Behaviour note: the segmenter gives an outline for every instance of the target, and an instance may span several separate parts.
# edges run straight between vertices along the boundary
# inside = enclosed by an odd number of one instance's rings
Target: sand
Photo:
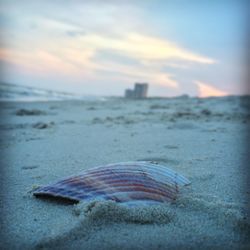
[[[129,100],[118,98],[108,98],[102,101],[13,102],[1,103],[1,139],[0,143],[1,153],[1,249],[250,249],[249,233],[250,229],[248,208],[249,191],[246,187],[247,175],[247,142],[250,117],[248,107],[249,97],[226,97],[201,99],[184,97],[161,99]],[[32,194],[32,189],[95,166],[110,163],[137,160],[149,160],[157,161],[182,174],[191,180],[192,184],[182,190],[176,202],[162,205],[128,208],[113,202],[98,202],[74,204],[51,200],[35,198]]]

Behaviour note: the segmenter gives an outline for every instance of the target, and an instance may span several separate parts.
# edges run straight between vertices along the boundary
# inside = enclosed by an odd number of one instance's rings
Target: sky
[[[201,97],[245,94],[244,81],[247,70],[246,57],[247,52],[246,39],[247,20],[246,5],[248,1],[234,0],[221,1],[140,0],[103,0],[68,0],[40,1],[0,0],[0,55],[1,81],[12,83],[81,94],[111,96],[122,96],[126,88],[132,88],[135,82],[149,82],[149,96],[176,96],[184,94]]]

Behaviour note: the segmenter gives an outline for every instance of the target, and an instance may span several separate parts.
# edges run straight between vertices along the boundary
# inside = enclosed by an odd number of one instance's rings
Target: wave
[[[59,91],[49,90],[32,87],[20,85],[11,84],[7,83],[0,83],[0,101],[4,102],[7,101],[21,101],[25,102],[46,101],[50,101],[71,100],[105,100],[105,98],[101,97],[92,96],[84,95],[78,95],[76,94]]]

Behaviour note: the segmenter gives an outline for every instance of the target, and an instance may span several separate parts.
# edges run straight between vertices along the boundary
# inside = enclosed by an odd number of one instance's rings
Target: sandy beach
[[[249,233],[250,229],[248,209],[249,191],[246,187],[247,173],[246,161],[247,157],[246,141],[250,119],[247,107],[250,97],[225,97],[200,99],[183,96],[175,98],[152,98],[141,100],[129,100],[121,98],[108,98],[103,100],[38,102],[5,102],[1,104],[1,190],[1,249],[216,249],[250,249]],[[47,199],[40,199],[32,196],[32,189],[80,172],[85,169],[104,164],[136,160],[157,161],[182,174],[192,182],[190,186],[182,189],[176,202],[157,206],[131,208],[127,208],[113,202],[104,202],[94,206],[82,203],[74,204]]]

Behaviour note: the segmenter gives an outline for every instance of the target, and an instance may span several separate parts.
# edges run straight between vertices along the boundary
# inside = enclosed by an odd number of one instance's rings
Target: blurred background
[[[176,96],[184,94],[201,97],[246,94],[244,83],[248,65],[246,61],[247,49],[247,6],[249,2],[241,0],[217,1],[176,1],[154,0],[120,1],[114,0],[102,1],[98,0],[84,1],[45,0],[37,1],[2,0],[0,8],[1,43],[0,50],[1,83],[8,83],[84,95],[103,96],[122,96],[125,89],[129,88],[136,82],[145,82],[150,84],[148,96]]]

